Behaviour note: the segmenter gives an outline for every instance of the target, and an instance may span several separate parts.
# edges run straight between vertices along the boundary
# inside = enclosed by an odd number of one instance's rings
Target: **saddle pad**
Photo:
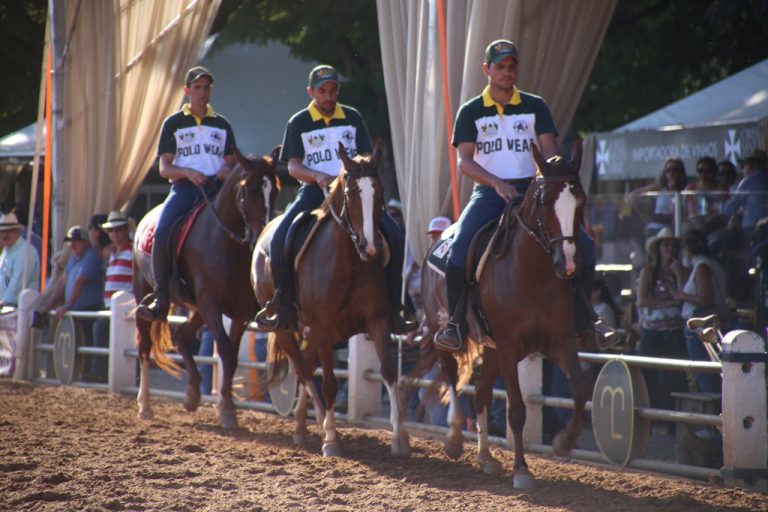
[[[429,252],[427,259],[427,263],[435,272],[444,277],[448,262],[448,255],[454,240],[452,234],[450,237],[442,238],[435,244],[434,249]]]
[[[187,237],[196,218],[205,206],[206,202],[201,202],[186,216],[178,231],[176,247],[176,258],[180,257],[182,248]],[[148,256],[151,255],[151,251],[157,224],[157,219],[154,219],[145,229],[139,242],[139,249]]]

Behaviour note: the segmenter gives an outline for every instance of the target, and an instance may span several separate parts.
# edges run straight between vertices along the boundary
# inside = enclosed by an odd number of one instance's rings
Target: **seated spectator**
[[[722,208],[723,198],[716,193],[719,191],[717,176],[718,170],[716,160],[711,157],[702,157],[697,161],[696,168],[699,178],[699,182],[689,182],[685,189],[687,192],[697,192],[687,196],[686,203],[689,217],[696,217],[709,216],[720,212]]]
[[[739,178],[735,165],[730,160],[724,160],[718,163],[718,171],[717,178],[719,190],[726,192],[730,194],[734,192],[738,186]]]
[[[685,283],[681,290],[677,290],[674,294],[675,299],[682,302],[682,316],[686,322],[689,318],[717,314],[723,326],[727,326],[729,322],[729,311],[726,302],[726,290],[725,273],[719,264],[707,255],[707,241],[703,231],[696,229],[687,229],[683,237],[683,246],[689,258],[691,269],[676,268],[679,282]],[[686,345],[689,359],[709,361],[710,357],[697,335],[685,326]],[[717,393],[721,392],[720,375],[705,373],[694,373],[694,381],[699,391]]]
[[[40,258],[35,248],[27,243],[22,234],[23,225],[18,220],[17,216],[12,212],[0,216],[0,267],[0,306],[17,306],[19,295],[22,289],[39,289],[40,273]],[[26,263],[26,280],[24,277]]]
[[[111,254],[111,241],[108,234],[101,226],[108,220],[108,216],[104,214],[94,214],[91,219],[88,229],[89,240],[94,249],[104,262],[105,268]]]
[[[642,195],[649,192],[658,192],[655,198],[651,220],[648,224],[646,232],[648,236],[655,234],[662,228],[671,221],[675,211],[674,196],[675,192],[681,192],[686,188],[688,181],[684,163],[679,158],[670,158],[665,161],[661,174],[655,182],[635,189],[631,194],[631,200],[636,210],[638,206],[638,198]]]
[[[109,309],[111,305],[111,298],[116,292],[121,291],[132,293],[133,287],[133,263],[132,242],[129,235],[127,218],[124,213],[117,211],[112,211],[104,223],[100,226],[108,235],[110,239],[110,254],[105,273],[105,282],[103,298],[105,309]],[[110,321],[106,319],[98,319],[94,324],[94,346],[108,348],[110,344],[109,331]],[[93,356],[90,374],[84,379],[105,382],[107,377],[107,359],[101,356]]]
[[[744,230],[747,239],[751,239],[757,221],[768,215],[768,154],[763,149],[756,149],[740,161],[745,176],[740,182],[735,192],[724,205],[723,212],[728,215],[741,214],[741,226]]]
[[[679,246],[679,242],[670,229],[665,227],[655,236],[648,239],[646,243],[647,264],[643,267],[638,278],[637,305],[640,318],[641,334],[637,355],[653,357],[686,359],[687,355],[683,333],[683,324],[681,302],[674,297],[681,284],[675,271]],[[652,407],[673,409],[671,391],[685,391],[685,376],[680,372],[657,369],[643,369]]]

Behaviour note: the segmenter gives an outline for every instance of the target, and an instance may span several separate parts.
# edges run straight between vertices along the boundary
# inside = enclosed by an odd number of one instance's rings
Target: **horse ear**
[[[347,173],[354,170],[354,166],[352,161],[347,154],[346,150],[342,142],[340,140],[338,146],[338,151],[339,157],[342,162],[344,168]]]
[[[281,152],[282,149],[282,145],[278,144],[278,145],[274,147],[270,154],[270,156],[272,159],[273,165],[277,165],[276,164],[279,160],[279,156]]]
[[[531,143],[533,158],[540,173],[544,174],[548,168],[547,163],[540,151],[538,147],[535,143]]]
[[[382,145],[381,139],[377,139],[375,145],[373,153],[370,159],[370,169],[377,170],[378,166],[382,153],[381,149]]]
[[[242,167],[246,169],[250,169],[249,165],[248,164],[250,163],[248,159],[241,153],[238,147],[233,145],[232,147],[233,149],[234,155],[237,161]]]
[[[578,138],[573,141],[571,151],[571,156],[569,164],[570,169],[575,173],[578,174],[580,169],[582,159],[583,149],[583,139]]]

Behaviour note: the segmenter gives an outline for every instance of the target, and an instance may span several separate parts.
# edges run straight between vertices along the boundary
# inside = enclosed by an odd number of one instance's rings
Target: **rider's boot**
[[[591,300],[594,272],[588,268],[582,268],[576,278],[575,290],[576,329],[584,344],[589,344],[593,339],[599,349],[604,350],[614,345],[620,341],[620,335],[603,321],[594,310]]]
[[[293,331],[298,331],[298,320],[295,306],[293,274],[290,269],[284,269],[273,266],[272,271],[274,282],[278,283],[274,296],[256,315],[256,321],[263,330],[268,331],[288,330]]]
[[[400,271],[402,264],[398,268],[390,262],[385,270],[387,282],[387,297],[390,313],[390,322],[391,332],[395,334],[406,334],[416,329],[418,326],[415,309],[408,293],[405,294],[405,304],[401,303],[400,297],[400,293],[402,285],[402,277]]]
[[[434,343],[438,348],[449,351],[463,351],[465,347],[465,343],[464,338],[468,330],[465,317],[466,315],[466,308],[465,289],[467,285],[466,270],[449,263],[448,264],[445,276],[449,310],[451,314],[449,322],[436,335],[434,339]]]
[[[146,296],[142,299],[135,313],[140,317],[149,321],[165,321],[170,307],[169,294],[169,284],[172,271],[167,247],[163,244],[158,244],[156,240],[153,244],[151,253],[152,269],[154,280],[154,291]]]

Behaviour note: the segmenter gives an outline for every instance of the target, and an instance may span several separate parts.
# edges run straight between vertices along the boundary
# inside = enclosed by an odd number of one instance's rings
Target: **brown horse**
[[[333,348],[336,342],[365,331],[373,340],[381,365],[381,372],[391,400],[393,433],[392,454],[406,455],[410,454],[409,436],[403,427],[396,382],[397,376],[393,357],[387,357],[394,348],[390,340],[389,307],[387,301],[383,244],[377,228],[381,219],[383,188],[376,171],[380,155],[378,144],[371,158],[357,156],[353,160],[348,157],[343,145],[339,143],[339,152],[344,168],[332,185],[324,203],[315,213],[318,217],[314,233],[295,262],[297,290],[296,297],[310,357],[302,357],[293,332],[276,332],[270,338],[270,361],[284,364],[286,355],[291,359],[302,386],[313,402],[318,422],[324,430],[323,455],[330,456],[342,455],[337,435],[333,405],[337,391],[337,382],[333,372]],[[272,297],[273,289],[269,268],[269,245],[276,219],[262,233],[253,256],[252,279],[257,298],[260,302]],[[322,393],[327,409],[319,399],[312,376],[315,356],[319,359],[323,371]],[[300,404],[294,440],[299,441],[306,435],[304,405]]]
[[[523,451],[523,429],[526,413],[518,379],[518,363],[530,354],[541,353],[562,369],[571,381],[575,403],[574,412],[567,427],[557,435],[553,447],[555,454],[563,456],[571,452],[582,429],[582,414],[589,391],[586,377],[579,366],[575,322],[573,278],[575,273],[576,244],[575,239],[586,197],[578,177],[579,155],[567,164],[560,156],[545,161],[534,144],[533,155],[538,171],[517,211],[507,208],[501,222],[503,228],[493,240],[469,294],[470,305],[467,319],[471,327],[467,353],[455,356],[436,349],[427,341],[423,366],[428,367],[439,357],[443,373],[449,381],[449,431],[444,450],[451,456],[458,456],[462,447],[461,422],[456,389],[468,380],[474,360],[482,353],[482,364],[476,388],[478,443],[477,461],[486,473],[497,473],[502,467],[488,449],[488,414],[494,381],[501,371],[506,386],[509,405],[508,419],[514,436],[514,486],[520,488],[533,486],[535,482],[528,470]],[[422,282],[426,316],[432,332],[447,323],[445,281],[425,260]],[[429,251],[440,251],[441,242],[437,242]],[[477,305],[482,312],[482,321],[477,317]]]
[[[259,308],[247,278],[251,259],[251,241],[259,234],[270,217],[279,185],[275,172],[275,164],[279,151],[279,146],[267,157],[246,159],[236,150],[238,164],[225,181],[215,199],[203,208],[190,229],[179,258],[177,275],[186,283],[183,292],[175,279],[170,288],[172,301],[189,309],[190,315],[175,335],[178,352],[182,355],[188,374],[188,382],[184,406],[189,411],[197,410],[201,398],[199,388],[201,378],[191,350],[197,330],[205,323],[213,335],[223,368],[223,377],[220,388],[219,419],[223,428],[237,428],[237,421],[232,394],[232,380],[236,369],[241,335]],[[180,369],[165,353],[173,347],[167,322],[150,322],[136,316],[137,342],[141,369],[138,399],[140,419],[153,418],[149,398],[149,373],[150,351],[161,368],[178,375]],[[138,225],[134,247],[134,293],[137,302],[151,290],[151,258],[139,249],[144,231],[157,220],[161,205],[149,212]],[[232,321],[229,333],[223,328],[222,315],[228,316]]]

